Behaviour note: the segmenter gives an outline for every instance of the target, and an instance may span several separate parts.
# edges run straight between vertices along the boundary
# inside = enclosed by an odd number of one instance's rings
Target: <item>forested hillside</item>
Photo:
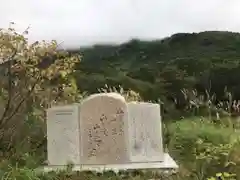
[[[57,41],[45,42],[38,41],[32,44],[26,39],[27,30],[21,34],[16,33],[13,28],[0,29],[0,75],[1,79],[0,84],[0,179],[9,180],[30,180],[41,179],[50,180],[54,179],[67,180],[91,179],[95,180],[106,179],[110,180],[121,179],[138,180],[142,179],[213,180],[218,179],[235,180],[240,179],[240,120],[239,116],[240,108],[240,88],[238,80],[240,76],[239,58],[240,52],[238,48],[240,44],[239,34],[227,32],[205,32],[197,34],[177,34],[159,41],[146,42],[134,40],[121,45],[97,46],[74,50],[69,50],[71,53],[58,49]],[[72,172],[73,164],[68,165],[66,171],[40,173],[41,167],[47,163],[48,137],[46,126],[46,121],[52,120],[45,111],[50,107],[82,102],[85,97],[95,92],[102,87],[101,92],[117,92],[123,96],[127,102],[134,101],[157,101],[161,104],[162,130],[162,135],[164,150],[180,165],[176,173],[158,173],[147,170],[122,171],[116,174],[112,171],[103,173],[91,172]],[[76,120],[69,117],[69,123]],[[57,137],[57,141],[65,138]],[[112,86],[118,87],[120,85],[119,89],[112,88]]]
[[[178,104],[181,104],[182,94],[180,89],[196,89],[200,92],[210,91],[212,95],[215,92],[218,100],[224,98],[224,90],[227,86],[229,92],[232,92],[234,99],[240,99],[240,34],[229,32],[216,32],[186,33],[182,33],[176,34],[161,40],[149,41],[132,40],[126,43],[119,45],[96,45],[92,47],[79,49],[83,57],[82,61],[77,67],[76,77],[78,85],[81,90],[91,92],[96,92],[98,88],[102,87],[106,84],[113,86],[120,85],[126,89],[129,88],[138,92],[147,100],[167,99],[170,100],[177,99]],[[71,50],[74,52],[78,52],[78,50]]]

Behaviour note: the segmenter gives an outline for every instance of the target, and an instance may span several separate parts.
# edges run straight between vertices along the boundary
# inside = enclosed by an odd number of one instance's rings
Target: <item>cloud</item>
[[[17,23],[17,29],[22,30],[30,24],[30,39],[35,40],[44,39],[48,40],[55,39],[59,41],[64,41],[64,46],[78,47],[81,45],[85,45],[102,42],[113,42],[120,43],[132,38],[153,39],[163,38],[177,32],[195,32],[211,30],[235,31],[240,32],[240,13],[238,9],[240,2],[239,0],[232,0],[228,1],[224,0],[150,0],[83,0],[73,0],[69,1],[63,0],[43,0],[39,1],[27,0],[2,0],[0,8],[0,27],[7,27],[9,22],[13,21]]]

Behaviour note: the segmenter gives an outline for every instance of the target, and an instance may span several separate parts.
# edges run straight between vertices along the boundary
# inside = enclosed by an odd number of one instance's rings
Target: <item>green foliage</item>
[[[121,171],[117,173],[116,173],[112,171],[105,171],[101,173],[100,172],[88,171],[80,172],[76,171],[72,171],[72,169],[71,168],[63,170],[54,171],[48,172],[44,172],[40,170],[36,170],[25,167],[12,166],[9,164],[8,166],[0,167],[3,168],[0,172],[0,178],[3,180],[83,180],[87,179],[96,180],[120,180],[124,179],[129,180],[133,180],[154,179],[171,179],[171,176],[168,174],[164,174],[157,172],[151,171],[153,172],[140,170],[138,171],[134,170],[128,171]]]
[[[206,89],[210,96],[215,95],[215,100],[212,102],[216,105],[220,101],[226,100],[224,89],[228,86],[228,91],[232,93],[234,100],[240,100],[240,88],[239,83],[240,73],[240,34],[228,32],[202,32],[200,33],[184,33],[176,34],[161,40],[153,41],[146,41],[134,40],[118,45],[98,45],[90,47],[86,47],[79,50],[68,50],[71,52],[83,54],[83,58],[81,63],[77,64],[74,75],[77,80],[77,84],[80,89],[92,93],[97,92],[97,89],[102,88],[105,84],[116,87],[119,85],[125,89],[130,89],[139,93],[144,100],[156,101],[160,99],[171,108],[174,107],[182,113],[186,103],[183,95],[179,90],[184,89],[191,90],[196,89],[199,95],[205,94]],[[165,113],[175,115],[175,110],[169,112],[169,108],[164,106]]]
[[[53,104],[64,104],[77,101],[80,96],[75,80],[72,75],[76,63],[80,61],[79,55],[72,55],[65,51],[58,50],[58,45],[56,41],[47,42],[45,41],[37,41],[33,43],[28,42],[28,28],[22,33],[17,33],[13,27],[14,23],[11,23],[9,29],[0,29],[0,78],[1,76],[0,86],[0,153],[10,157],[17,152],[18,148],[24,145],[19,143],[20,142],[32,141],[34,136],[44,135],[42,125],[40,122],[37,126],[28,121],[31,115],[40,120],[43,120],[45,109]],[[30,126],[34,126],[36,133],[33,133]],[[33,115],[35,112],[39,116]],[[31,134],[27,134],[30,130]]]
[[[165,143],[167,143],[170,153],[178,162],[185,171],[186,175],[190,178],[194,178],[196,176],[201,179],[205,179],[219,172],[231,172],[237,174],[239,177],[240,167],[239,155],[240,149],[240,141],[238,141],[239,136],[240,132],[223,126],[214,124],[210,122],[206,119],[205,120],[193,119],[188,120],[184,120],[177,122],[169,124],[165,130]]]
[[[223,180],[236,180],[236,175],[235,174],[231,174],[227,173],[223,172],[225,173],[217,173],[215,177],[208,178],[207,180],[216,180],[220,179]]]
[[[189,34],[185,33],[177,34],[159,41],[146,42],[135,40],[116,46],[111,45],[90,47],[79,50],[67,52],[58,49],[58,45],[55,41],[49,42],[44,41],[31,44],[27,40],[28,29],[21,34],[16,32],[11,24],[9,28],[0,30],[0,115],[0,178],[4,180],[47,180],[112,179],[129,179],[133,180],[148,179],[195,180],[234,179],[240,179],[240,145],[239,141],[240,133],[235,122],[240,118],[231,118],[240,112],[239,103],[240,96],[239,92],[240,62],[239,58],[240,35],[236,33],[224,32],[206,32]],[[111,172],[98,173],[94,172],[73,172],[70,168],[66,171],[43,173],[33,170],[45,163],[46,155],[46,133],[44,109],[55,104],[63,104],[80,101],[86,94],[80,92],[82,90],[89,94],[96,92],[117,92],[123,95],[127,101],[153,101],[158,102],[163,106],[164,124],[164,145],[180,166],[179,172],[170,176],[163,173],[159,174],[149,171],[136,171],[115,173]],[[208,118],[179,119],[179,117],[190,113],[193,117],[202,115]],[[177,121],[166,121],[165,117],[178,117]],[[84,55],[81,64],[79,53]]]
[[[206,180],[222,172],[222,175],[227,176],[227,174],[236,174],[230,178],[238,178],[240,170],[240,143],[236,140],[239,138],[240,132],[224,126],[214,124],[205,119],[195,118],[197,119],[187,119],[174,122],[170,122],[164,126],[164,144],[167,144],[167,149],[180,166],[179,172],[169,175],[163,173],[159,174],[149,171],[122,172],[119,174],[115,174],[111,172],[105,172],[104,174],[92,172],[72,172],[70,167],[67,171],[44,173],[38,173],[32,170],[39,167],[45,157],[41,155],[44,151],[44,147],[32,152],[30,141],[23,144],[19,144],[19,148],[15,155],[7,160],[1,161],[0,166],[2,179],[10,180],[15,179],[31,180],[34,179],[44,179],[48,180],[53,179],[57,179],[61,180],[66,179],[72,180],[85,179],[125,179],[138,180],[156,178],[160,179],[179,180]],[[31,143],[36,145],[38,136],[33,136],[33,140],[37,140]],[[31,124],[31,127],[35,127],[37,124]],[[34,129],[26,132],[32,132],[36,129]],[[36,122],[36,119],[32,119],[31,121]],[[30,136],[33,134],[27,134]],[[230,177],[225,177],[226,179]]]

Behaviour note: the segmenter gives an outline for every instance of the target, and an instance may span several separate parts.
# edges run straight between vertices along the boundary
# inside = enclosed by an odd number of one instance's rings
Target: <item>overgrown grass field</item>
[[[45,156],[44,151],[30,154],[24,149],[19,148],[15,156],[10,157],[7,159],[1,159],[0,175],[1,179],[8,180],[35,180],[39,179],[53,180],[57,179],[61,180],[72,179],[70,180],[101,179],[149,179],[154,178],[159,179],[192,180],[206,180],[211,177],[217,176],[221,173],[234,179],[240,179],[240,141],[238,141],[240,134],[240,130],[213,123],[205,119],[195,117],[197,118],[184,119],[174,122],[164,123],[163,129],[164,133],[164,139],[165,151],[169,152],[170,154],[178,164],[179,168],[177,172],[167,175],[162,173],[139,171],[121,172],[118,174],[111,172],[104,172],[103,174],[94,172],[75,172],[71,171],[71,167],[68,171],[44,173],[38,174],[34,169],[42,165],[43,165]]]

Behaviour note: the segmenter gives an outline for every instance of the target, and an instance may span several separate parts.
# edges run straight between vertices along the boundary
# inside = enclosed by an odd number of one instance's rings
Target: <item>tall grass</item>
[[[33,170],[36,168],[45,164],[46,156],[46,140],[45,127],[44,123],[35,111],[28,113],[24,121],[23,131],[24,137],[21,141],[15,143],[11,151],[7,154],[2,154],[0,165],[0,178],[4,180],[43,180],[55,180],[104,179],[133,179],[131,180],[156,179],[187,180],[205,180],[209,178],[218,178],[218,176],[225,176],[225,179],[235,179],[240,178],[240,142],[239,144],[240,131],[236,126],[234,114],[239,109],[237,101],[231,100],[230,94],[228,94],[229,102],[222,102],[222,106],[214,104],[214,96],[199,97],[202,96],[196,92],[185,91],[185,96],[189,103],[186,108],[195,115],[189,118],[180,119],[173,121],[164,121],[164,142],[165,148],[180,166],[178,172],[170,175],[162,173],[157,173],[150,171],[141,171],[121,172],[117,174],[110,172],[99,173],[93,172],[74,172],[70,170],[58,172],[40,173]],[[123,95],[127,101],[143,101],[138,93],[130,90],[125,90],[120,86],[116,88],[106,86],[98,91],[101,92],[117,92]],[[231,126],[229,121],[234,122]],[[163,106],[167,105],[163,101]],[[3,149],[6,147],[0,147]]]

